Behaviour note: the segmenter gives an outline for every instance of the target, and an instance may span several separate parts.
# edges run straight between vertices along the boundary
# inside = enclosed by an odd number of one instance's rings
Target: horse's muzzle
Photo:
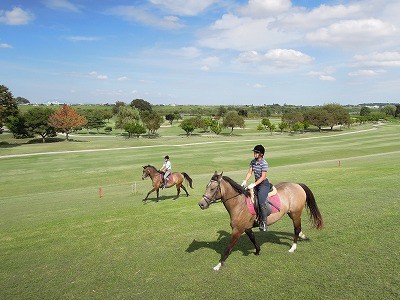
[[[208,208],[209,206],[208,202],[206,201],[204,200],[206,199],[203,199],[198,202],[199,207],[203,210]]]

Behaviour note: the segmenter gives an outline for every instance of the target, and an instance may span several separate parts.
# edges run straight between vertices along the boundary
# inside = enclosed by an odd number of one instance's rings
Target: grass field
[[[0,299],[243,299],[247,298],[294,299],[400,299],[400,259],[399,242],[400,198],[399,194],[400,124],[385,124],[379,127],[367,125],[338,132],[308,133],[296,135],[265,134],[243,130],[232,136],[168,136],[168,129],[157,139],[126,139],[119,137],[75,137],[73,142],[38,144],[2,144],[0,150]],[[306,183],[313,191],[325,222],[325,229],[318,231],[312,229],[304,213],[303,230],[312,241],[300,242],[295,254],[288,253],[292,240],[293,227],[288,217],[273,225],[268,233],[255,232],[256,237],[261,246],[261,254],[257,257],[248,238],[243,236],[219,273],[212,270],[228,242],[230,234],[229,216],[220,202],[203,212],[197,205],[214,170],[221,171],[239,182],[243,179],[252,156],[251,149],[257,142],[266,145],[270,182],[293,181]],[[166,153],[171,157],[174,171],[185,171],[193,178],[194,186],[190,196],[174,200],[175,188],[162,190],[160,202],[155,202],[155,194],[151,194],[149,203],[145,205],[141,201],[151,187],[150,180],[141,181],[142,166],[148,164],[160,166]],[[99,199],[99,187],[103,195]]]

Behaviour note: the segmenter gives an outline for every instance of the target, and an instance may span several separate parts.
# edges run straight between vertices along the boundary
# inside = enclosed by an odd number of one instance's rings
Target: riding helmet
[[[265,154],[265,150],[264,146],[260,145],[256,145],[252,151],[255,152],[257,152],[263,155]]]
[[[167,155],[163,158],[165,159],[169,159],[169,156]]]

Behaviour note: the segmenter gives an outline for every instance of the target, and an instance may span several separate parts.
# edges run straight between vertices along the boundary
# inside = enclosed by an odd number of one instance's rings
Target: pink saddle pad
[[[274,195],[269,197],[269,201],[271,205],[271,214],[279,211],[281,207],[281,203],[280,198],[278,194],[276,194]],[[254,205],[250,197],[246,197],[246,203],[249,210],[252,215],[256,215],[256,211],[255,210]]]

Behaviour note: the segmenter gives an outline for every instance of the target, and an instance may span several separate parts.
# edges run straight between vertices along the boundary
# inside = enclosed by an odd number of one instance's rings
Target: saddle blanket
[[[281,207],[281,203],[280,198],[274,187],[275,190],[273,192],[269,193],[269,202],[271,206],[271,214],[275,213],[279,211]],[[249,210],[252,215],[256,215],[256,213],[253,201],[252,201],[251,197],[246,197],[246,203]]]

